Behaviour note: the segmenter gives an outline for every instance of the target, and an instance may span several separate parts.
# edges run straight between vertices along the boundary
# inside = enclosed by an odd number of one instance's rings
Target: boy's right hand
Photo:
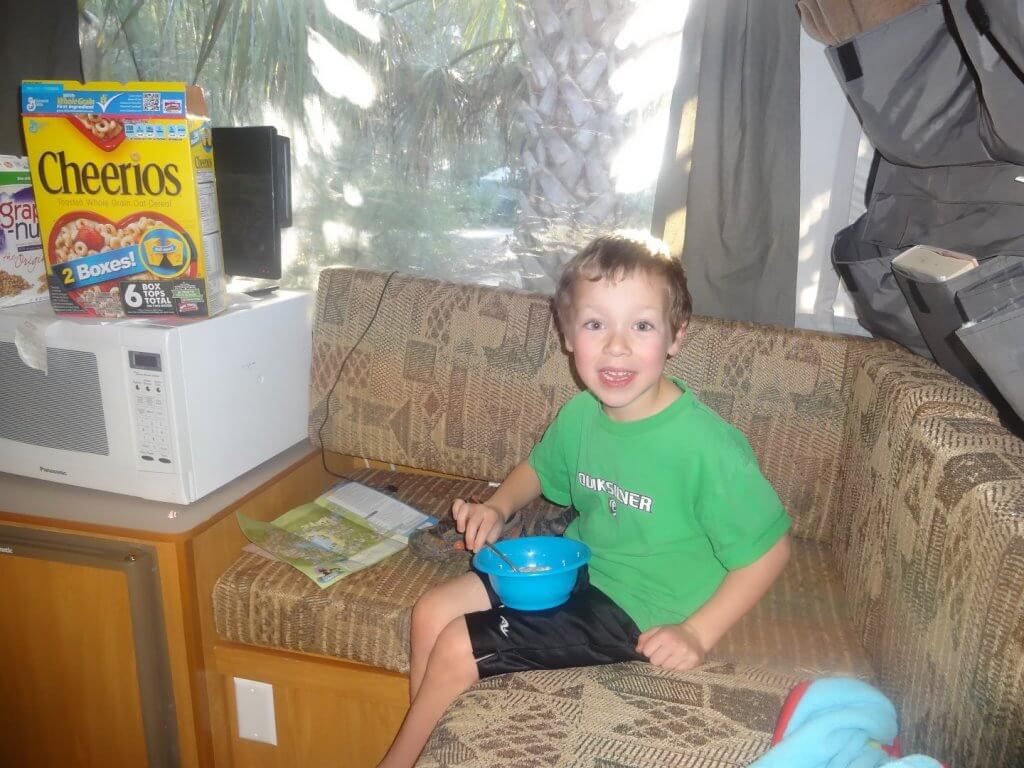
[[[456,498],[453,504],[452,513],[458,531],[464,534],[467,549],[473,552],[477,552],[484,547],[487,542],[494,543],[501,535],[505,522],[505,516],[497,509],[486,503],[482,503],[472,499],[468,501]]]

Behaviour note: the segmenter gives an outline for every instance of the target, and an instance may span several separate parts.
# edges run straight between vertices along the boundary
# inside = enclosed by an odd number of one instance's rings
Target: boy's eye
[[[640,331],[646,331],[653,330],[654,328],[653,324],[645,320],[641,320],[635,324],[635,328]]]
[[[588,320],[583,323],[583,327],[588,330],[599,330],[602,326],[601,321],[597,320]]]

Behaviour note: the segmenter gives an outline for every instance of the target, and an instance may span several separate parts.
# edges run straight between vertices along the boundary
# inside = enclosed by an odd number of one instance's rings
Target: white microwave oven
[[[0,309],[0,471],[166,502],[191,503],[302,440],[307,435],[312,293],[282,292],[260,300],[234,296],[229,308],[212,318],[184,323],[137,319],[110,321],[56,317],[46,302]],[[31,366],[33,349],[46,362],[44,371]]]

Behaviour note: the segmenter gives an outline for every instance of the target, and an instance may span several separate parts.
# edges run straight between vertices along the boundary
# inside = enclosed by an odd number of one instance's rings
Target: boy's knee
[[[470,681],[477,680],[478,674],[466,623],[464,617],[459,617],[449,622],[441,631],[430,655],[430,663],[453,675],[466,678]]]
[[[430,590],[420,597],[414,605],[411,614],[411,630],[414,636],[437,636],[450,619],[446,618],[436,590]]]

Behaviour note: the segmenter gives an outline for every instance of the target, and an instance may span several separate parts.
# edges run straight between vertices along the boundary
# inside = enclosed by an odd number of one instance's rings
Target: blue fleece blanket
[[[940,763],[929,757],[917,755],[897,759],[891,757],[881,749],[880,744],[891,744],[898,733],[897,715],[893,704],[878,690],[862,681],[846,678],[825,678],[813,682],[797,703],[779,743],[750,766],[750,768],[879,768],[942,768]]]

